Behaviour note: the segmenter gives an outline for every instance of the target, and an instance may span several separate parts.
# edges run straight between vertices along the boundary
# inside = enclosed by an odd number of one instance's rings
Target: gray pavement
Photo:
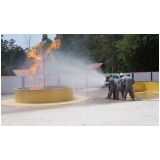
[[[1,125],[4,126],[159,126],[159,95],[144,96],[140,96],[141,100],[137,99],[131,102],[129,97],[127,101],[119,100],[118,101],[114,100],[109,100],[105,98],[107,93],[107,88],[91,88],[89,89],[78,89],[74,90],[74,95],[78,95],[82,96],[87,97],[87,100],[75,103],[69,104],[40,105],[34,106],[27,105],[23,106],[7,105],[1,105]],[[9,99],[14,98],[14,94],[8,95],[1,95],[1,101]],[[152,99],[141,99],[146,97]]]

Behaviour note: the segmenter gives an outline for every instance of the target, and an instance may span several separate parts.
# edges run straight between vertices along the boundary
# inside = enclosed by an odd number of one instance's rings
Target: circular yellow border
[[[15,89],[14,96],[16,102],[21,103],[53,103],[60,102],[69,101],[73,99],[73,91],[71,87],[61,87],[57,88],[51,87],[48,89],[36,90],[32,90],[28,88],[26,89]]]
[[[74,96],[73,100],[64,102],[50,103],[20,103],[15,101],[15,98],[7,99],[1,101],[2,106],[3,105],[12,106],[46,106],[55,105],[70,104],[80,102],[87,100],[87,97],[79,96]]]

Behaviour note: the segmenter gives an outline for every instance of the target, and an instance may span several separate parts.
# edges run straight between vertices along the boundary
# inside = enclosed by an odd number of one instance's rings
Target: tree
[[[121,56],[125,63],[130,67],[131,71],[158,71],[159,69],[159,35],[147,34],[141,34],[137,35],[137,34],[135,35],[125,35],[123,39],[117,45],[118,48]]]
[[[104,35],[99,34],[97,35],[92,35],[90,36],[89,45],[89,49],[92,56],[95,57],[95,60],[93,61],[102,62],[105,64],[106,68],[109,72],[117,72],[118,69],[122,68],[123,64],[119,57],[119,54],[116,46],[117,42],[123,38],[123,35],[113,34],[102,34]]]
[[[71,56],[77,58],[79,58],[83,60],[86,60],[86,58],[88,55],[87,42],[87,35],[79,34],[63,34],[62,37],[62,42],[61,46],[60,51],[65,53],[66,56]],[[58,34],[57,36],[59,36]]]
[[[74,35],[66,34],[68,35],[64,34],[62,36],[62,43],[61,48],[60,50],[64,52],[67,55],[74,56],[72,57],[78,58],[87,63],[101,62],[105,64],[106,68],[104,68],[104,73],[106,70],[117,72],[118,69],[123,68],[124,65],[122,60],[119,57],[119,53],[116,46],[117,42],[123,38],[123,35],[118,35],[98,34],[78,34]]]
[[[33,37],[31,34],[24,34],[24,36],[23,34],[24,38],[26,50],[30,50],[31,49],[31,45]]]
[[[42,37],[42,42],[36,45],[36,47],[31,50],[27,53],[27,57],[31,59],[31,66],[28,70],[28,74],[31,76],[35,76],[34,77],[39,79],[43,81],[43,88],[45,88],[46,83],[45,83],[47,78],[50,73],[46,68],[47,66],[51,61],[53,57],[52,52],[52,50],[56,50],[60,48],[61,42],[61,37],[59,37],[53,42],[48,38],[47,34],[43,34]],[[42,77],[38,77],[38,72],[40,73],[39,76],[42,72]],[[46,63],[47,61],[48,63],[48,64]]]
[[[4,40],[3,39],[3,34],[1,37],[1,75],[4,76],[9,76],[13,75],[13,74],[12,70],[17,69],[22,69],[22,68],[27,66],[25,66],[26,54],[24,49],[19,46],[15,45],[15,40],[11,39],[10,41]]]

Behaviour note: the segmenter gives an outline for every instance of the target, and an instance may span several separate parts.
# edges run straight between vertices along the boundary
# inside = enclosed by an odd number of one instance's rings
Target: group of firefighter
[[[134,79],[130,77],[130,74],[128,74],[125,76],[119,71],[118,70],[118,74],[108,74],[106,77],[106,87],[107,85],[109,89],[108,92],[108,97],[107,95],[106,99],[111,99],[112,94],[113,95],[113,99],[118,100],[119,100],[119,94],[121,91],[122,98],[123,100],[127,100],[126,99],[128,92],[133,101],[135,98],[132,85],[133,85],[135,81],[134,80]]]

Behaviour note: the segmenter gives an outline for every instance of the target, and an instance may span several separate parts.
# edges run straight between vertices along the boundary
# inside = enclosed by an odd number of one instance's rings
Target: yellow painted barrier
[[[135,92],[141,92],[145,90],[145,86],[144,82],[135,82],[133,86],[134,93]]]
[[[144,82],[145,86],[145,90],[152,92],[159,93],[159,82]]]
[[[159,93],[159,82],[135,82],[133,86],[133,87],[134,92],[140,92],[147,91],[155,93]]]
[[[73,92],[72,88],[68,87],[64,87],[66,88],[57,88],[42,90],[37,90],[21,89],[16,89],[15,92],[15,100],[16,102],[25,103],[46,103],[63,102],[73,100]]]

